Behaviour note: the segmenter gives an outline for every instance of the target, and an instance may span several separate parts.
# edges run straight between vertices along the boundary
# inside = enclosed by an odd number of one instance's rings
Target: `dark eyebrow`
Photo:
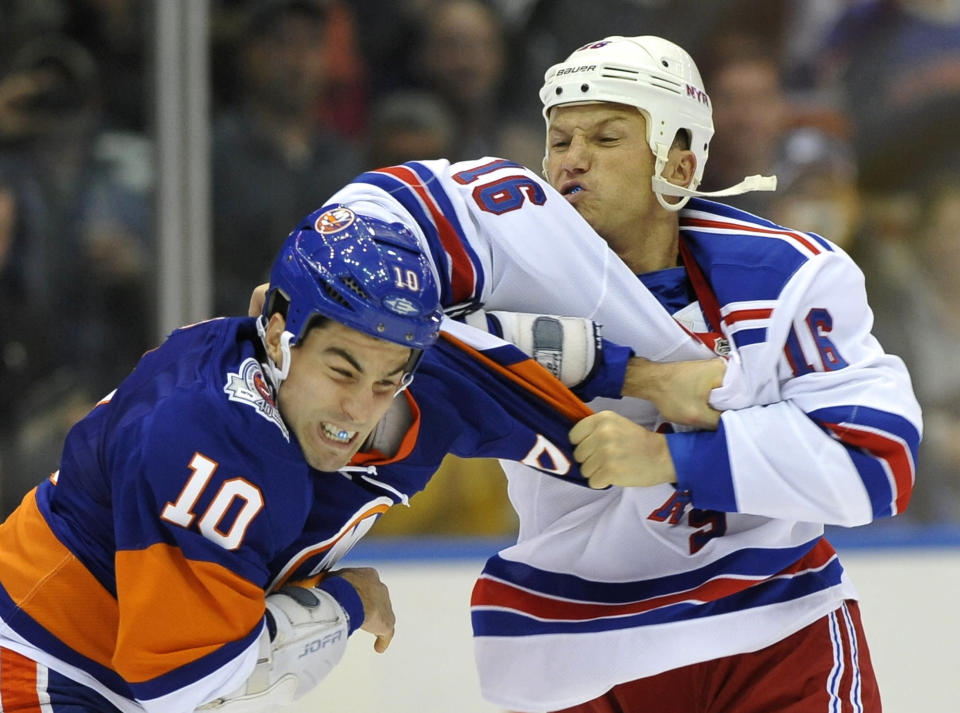
[[[365,371],[351,353],[346,350],[339,347],[329,347],[324,350],[327,353],[339,356],[349,363],[354,369],[360,373],[365,373]],[[397,368],[387,374],[386,376],[391,376],[395,374],[403,372],[408,362],[405,362]]]

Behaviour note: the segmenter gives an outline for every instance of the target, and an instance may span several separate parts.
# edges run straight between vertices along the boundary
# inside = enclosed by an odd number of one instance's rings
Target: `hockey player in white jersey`
[[[709,99],[694,63],[683,49],[656,37],[611,38],[585,46],[547,72],[541,95],[548,127],[544,174],[676,317],[697,332],[713,332],[718,351],[728,349],[753,406],[725,411],[717,431],[655,436],[609,411],[584,420],[570,432],[585,474],[593,485],[631,486],[582,518],[581,555],[573,566],[557,567],[578,550],[575,535],[548,554],[529,556],[572,510],[570,504],[548,503],[519,478],[511,478],[512,495],[530,522],[551,523],[490,563],[473,596],[481,675],[487,695],[517,710],[632,711],[880,711],[879,697],[850,582],[822,534],[822,523],[854,525],[903,511],[912,486],[921,418],[903,364],[883,351],[870,334],[872,316],[864,298],[862,275],[849,258],[821,236],[807,235],[696,196],[713,132]],[[501,661],[529,656],[548,672],[551,688],[520,681]],[[750,178],[729,192],[763,186],[763,178]]]
[[[487,700],[516,712],[711,711],[880,711],[880,701],[852,585],[823,533],[824,524],[855,526],[904,511],[912,488],[922,417],[901,359],[885,353],[873,337],[861,272],[845,253],[822,236],[796,231],[706,199],[695,189],[704,171],[713,130],[709,97],[687,52],[656,37],[611,37],[582,47],[547,72],[542,94],[548,133],[544,169],[551,188],[517,165],[497,158],[464,163],[414,162],[365,174],[333,197],[407,223],[428,247],[439,274],[443,304],[476,303],[488,308],[578,315],[602,322],[605,336],[656,362],[726,356],[728,369],[710,404],[724,412],[715,432],[684,429],[683,399],[663,385],[683,385],[682,365],[650,364],[651,372],[674,377],[609,385],[598,393],[643,397],[589,402],[596,412],[570,431],[591,489],[551,477],[536,453],[524,464],[503,462],[520,525],[519,542],[490,559],[473,592],[472,614],[481,687]],[[752,177],[718,195],[770,187],[768,178]]]

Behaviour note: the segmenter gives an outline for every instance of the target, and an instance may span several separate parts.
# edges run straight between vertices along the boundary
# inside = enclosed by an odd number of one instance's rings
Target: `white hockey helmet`
[[[566,60],[548,68],[540,95],[548,128],[550,110],[559,105],[610,102],[636,107],[645,117],[648,143],[656,159],[652,188],[662,206],[676,211],[693,195],[731,195],[749,190],[773,190],[769,179],[753,180],[753,177],[730,189],[707,194],[695,191],[701,180],[709,152],[709,144],[714,132],[711,104],[695,62],[683,48],[665,39],[654,36],[610,36],[576,49]],[[696,157],[696,170],[691,186],[685,189],[666,182],[660,175],[666,163],[669,150],[680,130],[687,134],[690,149]],[[662,195],[682,196],[683,200],[672,204],[664,202]]]

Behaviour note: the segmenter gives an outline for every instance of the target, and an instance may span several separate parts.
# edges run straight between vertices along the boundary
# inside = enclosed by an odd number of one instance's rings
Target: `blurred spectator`
[[[244,313],[250,286],[265,281],[271,257],[289,229],[285,216],[304,215],[324,202],[333,192],[361,171],[360,150],[318,118],[318,108],[328,88],[326,49],[323,41],[326,16],[324,6],[310,0],[272,0],[254,5],[247,20],[237,57],[241,82],[239,104],[217,116],[213,144],[213,170],[215,311],[220,314]]]
[[[461,158],[489,154],[494,144],[500,109],[498,92],[506,63],[505,39],[499,19],[492,8],[479,0],[440,0],[425,17],[424,35],[418,49],[416,60],[423,84],[445,99],[454,113],[458,127],[458,152]]]
[[[356,30],[357,45],[366,65],[370,70],[366,79],[373,97],[382,97],[396,90],[409,87],[416,82],[411,76],[413,62],[412,58],[422,26],[430,8],[436,0],[395,0],[387,3],[382,0],[348,0]]]
[[[455,121],[447,105],[434,94],[418,90],[398,90],[383,97],[373,106],[366,141],[366,167],[373,168],[398,164],[411,160],[435,158],[448,158],[453,150],[455,131]]]
[[[79,43],[90,53],[97,66],[102,85],[111,89],[101,95],[100,122],[105,128],[144,133],[148,127],[149,88],[147,59],[151,43],[146,34],[153,5],[135,0],[3,0],[0,4],[0,67],[10,60],[8,52],[16,49],[25,39],[53,34],[63,35]]]
[[[61,35],[37,37],[17,49],[0,81],[0,317],[6,326],[0,346],[0,385],[18,397],[3,410],[4,445],[4,508],[17,500],[27,485],[15,479],[23,472],[32,477],[56,468],[57,452],[30,446],[59,441],[71,420],[59,418],[67,404],[93,402],[116,384],[149,345],[152,338],[148,284],[150,259],[149,200],[143,185],[129,182],[129,174],[103,149],[111,144],[100,123],[98,75],[93,60],[83,47]],[[41,469],[16,467],[33,461],[45,463]]]
[[[960,122],[960,2],[939,0],[865,0],[851,5],[838,22],[829,39],[822,67],[825,81],[837,81],[849,99],[849,111],[855,123],[854,141],[864,186],[872,190],[893,190],[914,184],[917,176],[926,172],[930,152],[957,146],[956,127]]]
[[[955,171],[937,173],[918,182],[919,189],[865,195],[864,227],[851,253],[864,270],[868,294],[875,316],[874,333],[888,351],[902,357],[910,369],[915,391],[924,411],[924,435],[919,452],[917,482],[904,523],[960,523],[960,374],[952,364],[960,348],[960,322],[955,305],[960,304],[960,242],[957,238],[960,227],[960,179]]]
[[[111,88],[102,94],[102,122],[106,128],[138,132],[145,132],[149,124],[148,118],[150,89],[147,70],[147,59],[150,49],[150,41],[145,41],[151,18],[152,5],[138,0],[71,0],[64,3],[68,11],[63,27],[63,32],[78,41],[91,53],[98,68],[102,86]]]
[[[505,155],[504,146],[507,141],[512,148],[521,152],[510,155],[513,160],[539,168],[542,156],[542,125],[539,116],[527,117],[526,121],[519,120],[512,108],[504,101],[507,84],[507,38],[503,24],[495,9],[483,0],[436,0],[424,17],[423,30],[414,58],[416,75],[422,87],[435,92],[446,101],[454,115],[457,136],[451,159],[457,160],[487,155]]]
[[[331,131],[355,139],[362,139],[366,127],[368,104],[370,100],[370,80],[361,42],[363,37],[354,10],[354,3],[343,0],[311,0],[311,4],[323,13],[321,33],[314,38],[324,71],[323,89],[313,108],[321,122]],[[270,12],[278,0],[210,0],[210,40],[213,104],[215,108],[236,106],[242,103],[243,89],[246,79],[238,69],[241,65],[251,13]]]
[[[785,82],[792,90],[819,88],[819,70],[822,59],[821,54],[824,48],[824,39],[848,6],[857,0],[780,0],[780,4],[787,5],[780,28],[781,44],[780,60]]]
[[[369,96],[367,69],[359,44],[360,31],[349,3],[341,0],[327,0],[327,23],[323,38],[325,42],[326,93],[318,108],[322,118],[327,121],[334,130],[353,139],[363,139],[366,128]]]
[[[777,223],[826,237],[846,250],[852,249],[861,226],[862,206],[854,154],[848,142],[815,127],[801,127],[786,134],[780,143],[779,157],[773,167],[773,172],[778,178],[778,190],[770,199],[769,217]]]
[[[764,42],[751,35],[725,35],[715,41],[707,55],[707,61],[702,63],[704,84],[712,102],[715,133],[702,185],[703,190],[719,190],[735,184],[750,174],[770,174],[778,157],[788,117],[788,96],[782,84],[776,56]],[[772,193],[758,192],[727,198],[730,204],[757,214],[765,214],[772,200]]]
[[[3,0],[0,4],[0,66],[7,66],[13,53],[25,39],[60,32],[67,18],[68,10],[64,0]]]
[[[762,38],[771,58],[779,68],[782,83],[792,93],[804,90],[818,89],[816,74],[824,39],[846,7],[861,0],[725,0],[713,4],[716,10],[708,34],[704,39],[704,47],[698,48],[698,53],[712,44],[729,36]],[[697,62],[702,72],[710,68],[703,63]]]
[[[0,97],[0,137],[3,147],[0,170],[11,210],[4,273],[24,301],[51,325],[58,325],[62,339],[47,340],[30,355],[31,367],[43,372],[44,364],[79,363],[91,371],[92,389],[111,384],[139,357],[149,338],[149,320],[144,318],[146,296],[144,286],[151,247],[149,243],[149,204],[145,184],[131,179],[134,174],[110,152],[114,136],[103,132],[100,122],[98,77],[94,61],[82,46],[62,36],[45,36],[26,43],[14,57],[10,71],[1,80]],[[113,357],[108,364],[99,363],[108,353]]]

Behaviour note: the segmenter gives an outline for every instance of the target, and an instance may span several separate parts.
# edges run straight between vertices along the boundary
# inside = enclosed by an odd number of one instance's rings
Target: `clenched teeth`
[[[350,431],[338,427],[328,423],[322,423],[322,427],[325,435],[332,440],[343,443],[347,443],[356,435],[357,431]]]

